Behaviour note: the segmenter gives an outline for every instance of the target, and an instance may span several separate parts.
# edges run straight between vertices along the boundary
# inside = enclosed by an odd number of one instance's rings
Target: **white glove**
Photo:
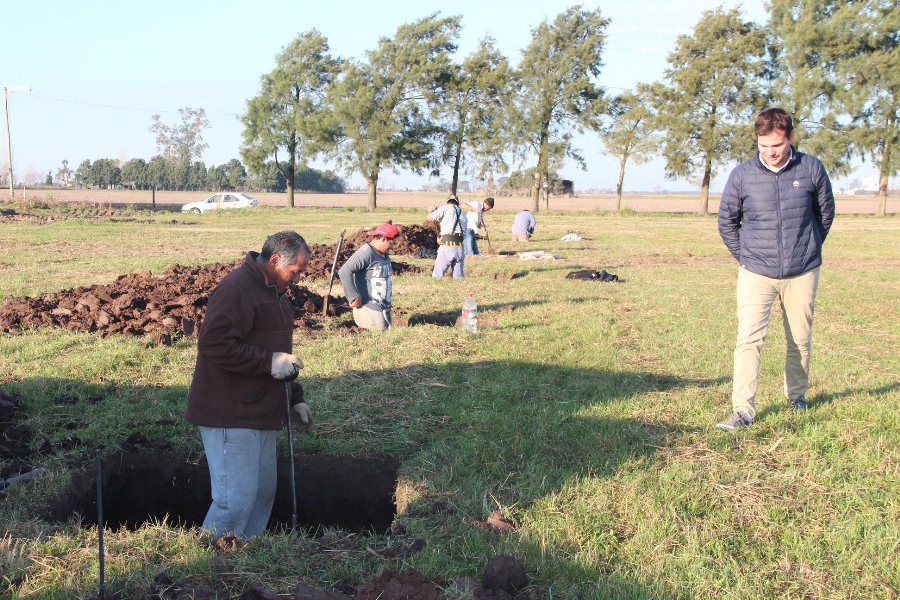
[[[276,351],[273,355],[271,367],[271,375],[277,379],[284,379],[290,377],[298,370],[303,368],[303,362],[297,356],[290,354]]]
[[[307,403],[301,402],[293,405],[294,412],[298,414],[301,422],[301,428],[309,432],[314,422],[313,417],[310,409]]]

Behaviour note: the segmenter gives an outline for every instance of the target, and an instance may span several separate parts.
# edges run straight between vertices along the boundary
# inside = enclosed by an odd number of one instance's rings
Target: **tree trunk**
[[[544,201],[546,210],[549,210],[550,180],[551,182],[549,170],[548,168],[544,173],[543,182],[544,183],[543,187]]]
[[[294,185],[294,180],[296,164],[296,134],[292,133],[288,147],[288,152],[289,154],[286,166],[286,172],[285,176],[286,182],[286,188],[288,200],[288,208],[295,208]]]
[[[378,176],[377,174],[366,179],[368,192],[367,206],[367,210],[372,211],[376,210],[377,206],[377,192],[376,194]]]
[[[617,196],[616,211],[619,212],[621,211],[622,199],[622,193],[624,177],[626,162],[627,158],[623,156],[620,160],[620,170],[616,190]]]
[[[293,160],[290,160],[286,166],[286,173],[285,177],[286,181],[286,189],[288,205],[289,208],[295,208],[294,181],[295,169]]]
[[[548,159],[547,154],[548,153],[547,144],[549,125],[549,120],[541,130],[538,162],[533,173],[533,181],[531,193],[532,201],[532,212],[538,212],[540,208],[540,196],[543,185],[543,177]]]
[[[878,202],[876,216],[885,216],[889,181],[889,175],[891,160],[891,155],[892,149],[889,141],[886,140],[885,143],[880,168],[879,190],[878,197]]]
[[[709,197],[709,189],[711,178],[711,166],[712,160],[711,155],[708,154],[706,158],[700,193],[701,198],[699,207],[698,208],[698,214],[704,215],[708,215]]]
[[[457,132],[455,148],[455,154],[451,187],[450,194],[456,197],[458,189],[459,171],[461,161],[461,157],[464,133],[465,123],[464,117],[460,117],[460,124]]]
[[[495,184],[492,172],[488,172],[488,177],[486,183],[486,191],[488,196],[493,196],[495,192]]]

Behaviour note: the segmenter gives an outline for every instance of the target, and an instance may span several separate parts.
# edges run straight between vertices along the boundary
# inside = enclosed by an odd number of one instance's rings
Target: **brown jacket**
[[[276,430],[284,427],[286,416],[284,383],[270,376],[273,352],[292,353],[293,308],[284,295],[280,297],[274,285],[267,285],[264,272],[256,259],[259,253],[249,252],[240,266],[222,279],[210,295],[204,319],[199,331],[197,361],[187,401],[186,419],[198,426]],[[303,388],[295,381],[291,386],[292,405],[303,401]]]

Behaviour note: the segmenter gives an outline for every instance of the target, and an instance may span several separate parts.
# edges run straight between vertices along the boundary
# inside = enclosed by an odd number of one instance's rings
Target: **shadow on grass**
[[[305,450],[364,455],[394,456],[400,462],[400,477],[420,487],[420,493],[405,506],[394,522],[427,538],[426,549],[404,561],[427,574],[448,577],[477,576],[491,555],[512,550],[524,559],[541,594],[553,589],[555,596],[599,595],[603,597],[676,597],[663,581],[646,583],[619,574],[633,569],[613,556],[594,566],[571,556],[570,547],[533,543],[527,533],[499,534],[472,525],[497,506],[513,507],[513,517],[534,509],[536,504],[578,481],[613,478],[621,469],[645,468],[656,452],[685,430],[682,426],[645,416],[629,416],[628,405],[608,406],[646,393],[718,385],[728,379],[688,379],[647,372],[583,369],[530,362],[493,360],[435,365],[416,364],[401,368],[345,372],[335,377],[303,379],[309,401],[317,419],[318,433],[303,442]],[[195,428],[182,420],[185,386],[108,386],[77,381],[36,378],[7,384],[3,390],[20,398],[34,434],[35,466],[51,457],[85,461],[96,443],[103,443],[112,452],[119,448],[152,446],[159,439],[171,444],[170,452],[197,458],[202,451]],[[110,580],[110,588],[130,593],[131,580],[147,579],[169,566],[164,559],[143,564],[144,578],[125,574]],[[231,573],[228,580],[249,587],[257,575]],[[337,555],[332,561],[371,559],[363,551],[360,557]],[[365,576],[370,578],[393,564],[387,561]],[[605,526],[611,516],[596,515]],[[190,565],[179,565],[179,572],[190,572]],[[557,527],[553,535],[567,537]]]

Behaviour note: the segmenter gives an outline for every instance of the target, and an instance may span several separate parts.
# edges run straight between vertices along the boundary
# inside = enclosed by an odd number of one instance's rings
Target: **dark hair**
[[[495,201],[493,197],[487,197],[484,202],[488,207],[493,208],[495,204]]]
[[[783,131],[787,137],[793,132],[793,122],[791,116],[784,110],[780,108],[770,108],[761,112],[757,117],[755,123],[755,133],[757,137],[770,134],[775,130],[779,130]]]
[[[294,264],[297,260],[301,252],[310,255],[310,250],[304,239],[298,233],[291,231],[281,231],[269,236],[264,243],[261,251],[259,255],[259,260],[264,261],[268,261],[271,256],[275,254],[279,255],[280,259],[280,266],[283,267]]]
[[[455,197],[451,196],[447,201],[448,204],[452,204],[458,206],[459,206],[459,200]]]

